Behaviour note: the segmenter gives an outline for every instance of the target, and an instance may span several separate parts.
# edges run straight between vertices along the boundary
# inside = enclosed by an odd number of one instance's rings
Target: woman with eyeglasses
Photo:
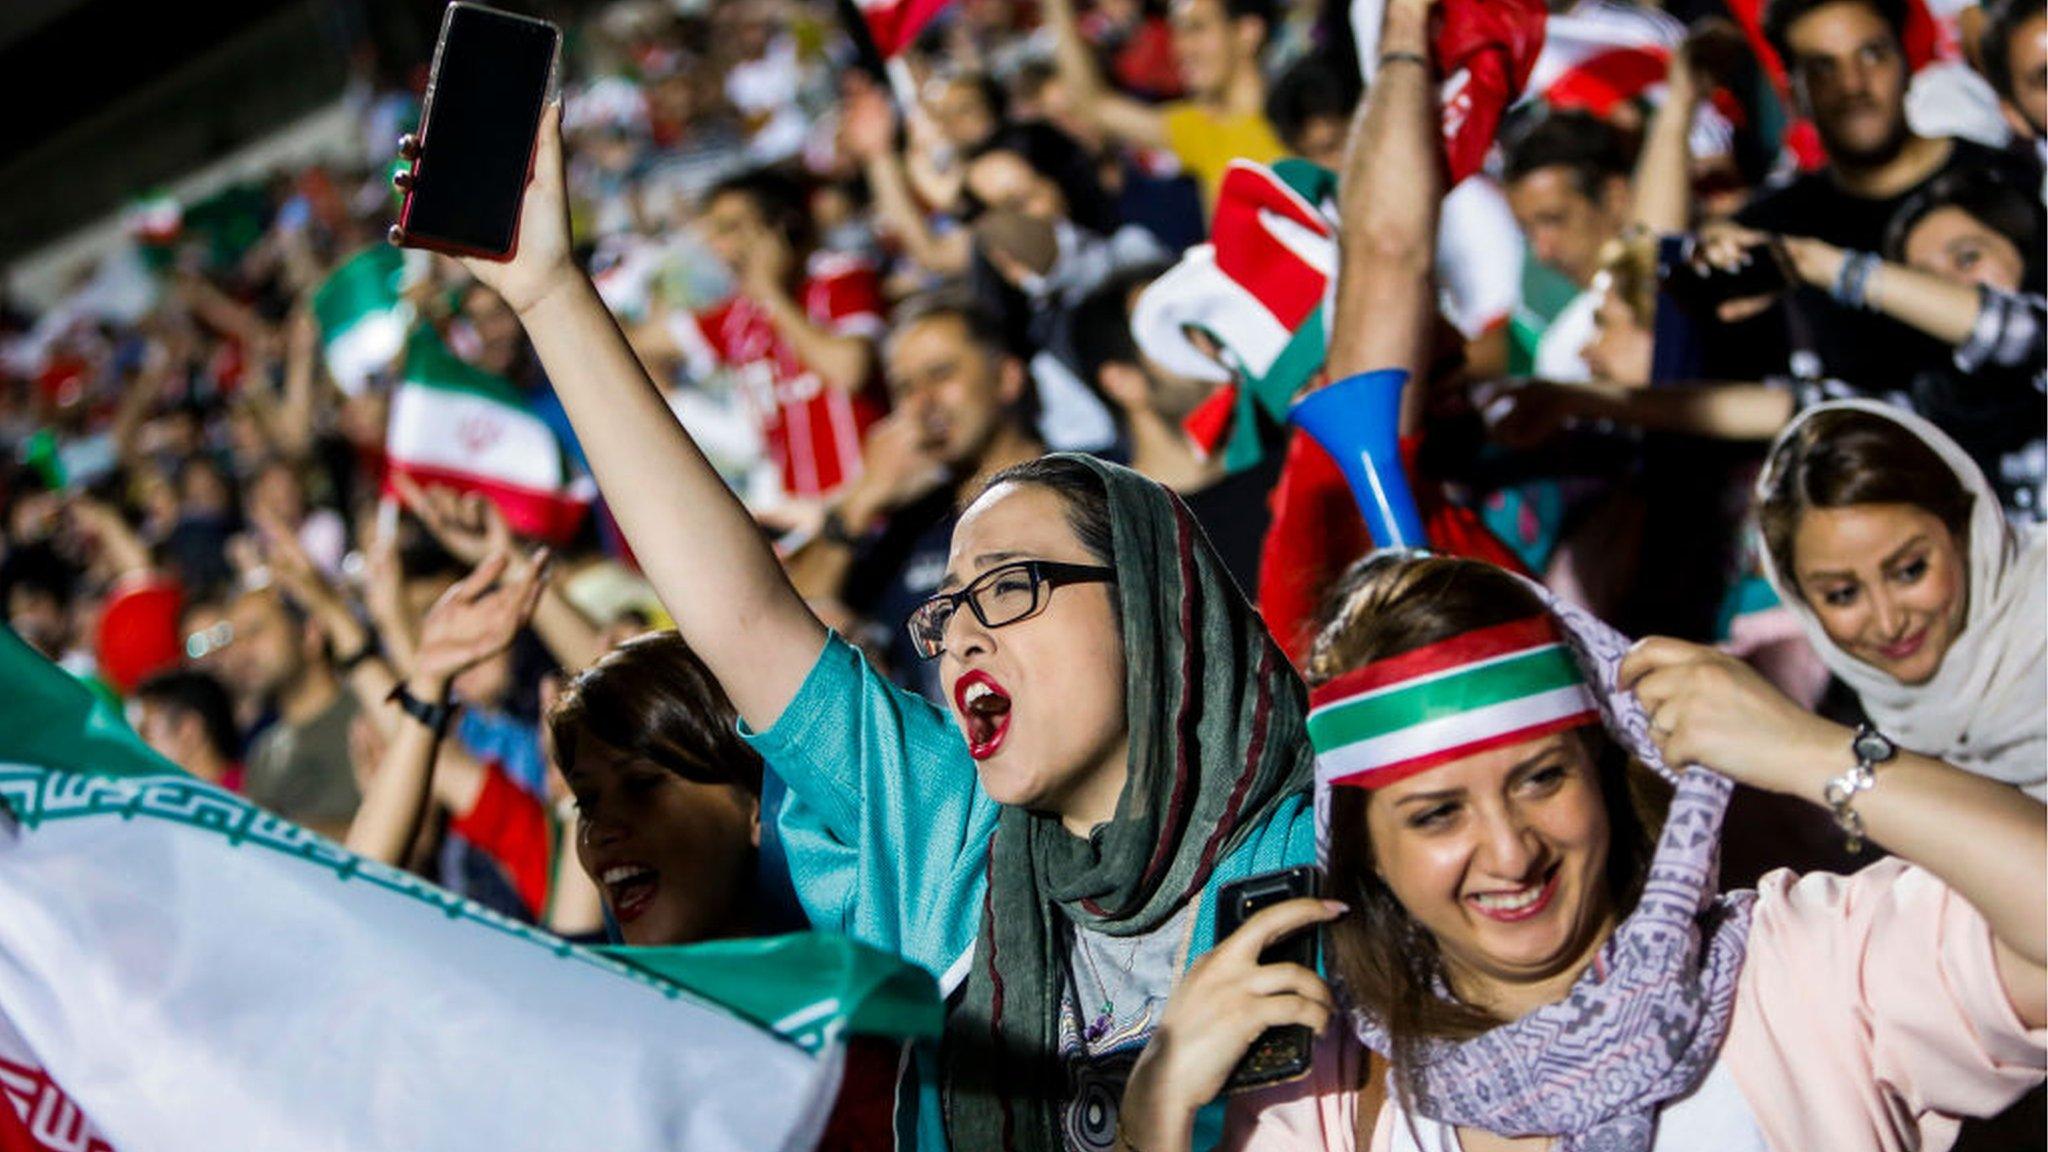
[[[898,1126],[922,1148],[1109,1148],[1123,1081],[1181,972],[1213,943],[1213,893],[1225,882],[1313,859],[1303,689],[1184,507],[1164,489],[1125,469],[1080,456],[1054,456],[999,472],[960,515],[941,592],[916,611],[910,625],[919,652],[941,664],[945,709],[890,685],[798,598],[755,524],[676,421],[569,253],[557,109],[544,118],[513,261],[467,265],[517,311],[574,424],[613,512],[688,643],[729,693],[746,736],[791,794],[778,820],[797,893],[814,923],[896,951],[937,973],[953,1004],[941,1052],[923,1053]]]

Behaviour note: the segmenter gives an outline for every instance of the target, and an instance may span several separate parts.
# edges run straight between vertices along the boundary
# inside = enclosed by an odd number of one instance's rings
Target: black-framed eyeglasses
[[[907,626],[913,646],[922,659],[932,659],[944,652],[944,631],[963,602],[985,628],[999,628],[1034,615],[1045,606],[1052,588],[1067,584],[1115,582],[1114,568],[1035,560],[1010,563],[988,570],[957,592],[936,594],[919,605],[910,615]]]

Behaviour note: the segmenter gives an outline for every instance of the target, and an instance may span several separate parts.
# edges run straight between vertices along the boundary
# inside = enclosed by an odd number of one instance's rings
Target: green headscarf
[[[1215,867],[1264,822],[1280,801],[1311,788],[1314,760],[1304,732],[1305,694],[1299,681],[1183,504],[1163,487],[1127,469],[1086,456],[1061,454],[1095,472],[1107,488],[1126,674],[1129,775],[1113,819],[1084,840],[1070,834],[1057,818],[1006,807],[989,850],[987,900],[962,1001],[948,1020],[945,1042],[945,1112],[949,1142],[958,1150],[1061,1148],[1060,1101],[1067,1095],[1056,1031],[1064,969],[1057,917],[1110,936],[1136,936],[1155,930],[1201,891]]]

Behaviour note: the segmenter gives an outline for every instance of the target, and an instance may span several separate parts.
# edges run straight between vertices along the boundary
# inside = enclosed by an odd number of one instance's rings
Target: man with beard
[[[2014,168],[2011,157],[1961,138],[1919,137],[1908,128],[1904,104],[1910,73],[1902,41],[1904,0],[1773,0],[1765,15],[1765,31],[1790,73],[1799,110],[1814,121],[1829,163],[1757,199],[1737,219],[1748,227],[1777,234],[1813,237],[1852,251],[1879,251],[1892,215],[1907,199],[1947,171],[1986,165]],[[1888,318],[1838,301],[1857,297],[1854,284],[1843,291],[1798,288],[1792,302],[1807,332],[1793,331],[1782,307],[1718,343],[1722,349],[1753,350],[1759,359],[1713,365],[1713,375],[1734,379],[1756,379],[1784,373],[1794,342],[1817,353],[1822,373],[1855,384],[1871,384],[1910,373],[1915,364],[1946,361],[1948,349]]]
[[[1004,343],[1000,325],[986,313],[949,299],[933,299],[905,306],[883,344],[883,362],[893,413],[873,427],[863,447],[868,467],[827,512],[820,530],[787,561],[791,579],[801,594],[822,607],[837,605],[865,621],[870,648],[879,649],[896,680],[936,700],[943,698],[935,661],[919,660],[903,626],[911,610],[934,593],[943,577],[952,531],[960,507],[994,472],[1044,454],[1035,429],[1035,397],[1025,365]]]

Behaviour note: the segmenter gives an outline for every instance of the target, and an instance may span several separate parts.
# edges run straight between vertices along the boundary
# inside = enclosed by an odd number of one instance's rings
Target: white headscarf
[[[1763,563],[1767,577],[1832,672],[1856,691],[1872,724],[1900,746],[2019,787],[2037,799],[2048,799],[2048,592],[2048,536],[2008,524],[1995,493],[1969,456],[1936,426],[1902,409],[1870,401],[1850,400],[1819,404],[1794,420],[1780,436],[1756,489],[1759,507],[1787,443],[1818,413],[1854,408],[1897,423],[1938,453],[1973,497],[1968,528],[1968,606],[1963,630],[1952,642],[1933,678],[1911,687],[1841,649],[1827,635],[1811,608],[1764,548]]]

